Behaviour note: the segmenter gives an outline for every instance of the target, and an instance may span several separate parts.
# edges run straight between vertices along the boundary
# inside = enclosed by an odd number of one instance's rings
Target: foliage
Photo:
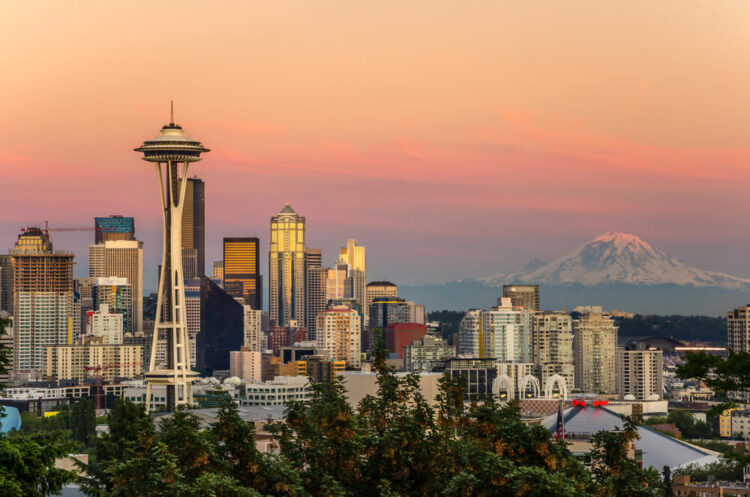
[[[687,352],[686,357],[686,362],[677,368],[676,373],[679,378],[686,379],[697,379],[702,381],[719,395],[728,398],[738,397],[747,400],[750,396],[750,352],[735,352],[731,351],[727,359],[702,352]],[[710,415],[717,416],[726,409],[736,405],[733,401],[715,406],[709,411]]]
[[[678,409],[671,410],[666,418],[666,422],[675,424],[682,434],[682,438],[691,439],[697,438],[700,439],[709,439],[718,436],[718,431],[711,422],[697,421],[691,413],[683,409]]]
[[[691,480],[698,482],[712,480],[741,481],[743,476],[743,471],[744,465],[734,460],[723,457],[718,461],[704,465],[692,464],[676,469],[674,475],[690,475]]]
[[[64,432],[57,430],[47,430],[33,434],[14,433],[10,436],[0,435],[0,494],[4,497],[40,497],[59,492],[63,486],[74,478],[74,473],[55,468],[55,462],[58,458],[68,455],[74,446],[67,438]],[[6,347],[0,343],[0,372],[7,371],[10,356]],[[8,323],[8,319],[0,319],[0,338],[5,334],[5,327]],[[0,390],[4,385],[0,384]]]
[[[636,315],[632,318],[616,318],[619,337],[626,337],[668,336],[678,340],[693,341],[704,341],[722,343],[726,343],[727,330],[725,317],[697,316],[670,315],[666,316],[654,315]]]
[[[664,466],[662,473],[662,478],[664,493],[664,497],[673,497],[672,480],[671,470],[669,466]]]

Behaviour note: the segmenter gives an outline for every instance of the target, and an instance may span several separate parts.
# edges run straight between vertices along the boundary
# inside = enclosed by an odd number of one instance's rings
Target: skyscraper
[[[325,352],[330,360],[345,360],[348,367],[357,368],[361,366],[361,347],[360,343],[361,337],[361,317],[356,310],[352,310],[345,306],[334,306],[318,314],[317,320],[317,347]]]
[[[500,362],[510,362],[531,363],[532,357],[531,337],[532,331],[531,314],[522,308],[512,306],[510,298],[502,298],[500,304],[488,311],[471,311],[466,314],[459,326],[459,354],[470,354],[474,357],[483,358],[493,358]]]
[[[196,274],[184,275],[187,280],[205,274],[205,183],[197,177],[187,179],[184,205],[182,215],[182,248],[185,249],[184,256],[189,257],[195,257],[196,270]]]
[[[127,279],[127,283],[131,285],[132,294],[133,324],[133,331],[143,331],[143,255],[142,242],[135,240],[115,240],[89,246],[89,276],[96,278],[118,277]]]
[[[533,314],[532,341],[532,351],[533,361],[539,372],[541,385],[544,386],[548,378],[556,374],[561,376],[565,379],[567,389],[571,391],[574,386],[573,341],[572,320],[570,315],[563,312],[546,311]]]
[[[41,373],[44,368],[44,348],[50,346],[72,344],[74,303],[73,286],[73,254],[68,252],[54,251],[47,235],[38,228],[29,228],[19,236],[15,247],[10,253],[13,258],[14,276],[14,361],[17,372],[28,373]]]
[[[539,310],[539,285],[503,285],[503,297],[511,299],[511,303],[513,307],[522,308],[528,312],[535,312]]]
[[[589,312],[574,321],[575,339],[575,387],[585,392],[592,393],[616,393],[616,366],[617,328],[612,318],[600,312]]]
[[[0,255],[0,311],[4,311],[13,314],[13,260],[12,255],[8,254],[6,255]]]
[[[326,285],[328,270],[322,267],[322,254],[320,249],[308,249],[305,250],[305,297],[306,301],[305,308],[305,326],[307,330],[308,339],[314,340],[316,336],[317,315],[325,309],[327,304],[326,295]]]
[[[736,308],[727,313],[727,336],[728,340],[727,347],[735,352],[750,352],[750,305]]]
[[[175,124],[172,116],[171,123],[162,127],[160,136],[146,141],[134,151],[143,153],[143,160],[154,163],[158,177],[159,193],[163,217],[163,254],[159,280],[159,289],[154,329],[152,353],[148,370],[146,374],[147,388],[146,406],[151,406],[151,396],[154,385],[166,386],[166,406],[168,411],[174,411],[179,405],[192,405],[192,382],[198,375],[190,369],[188,346],[187,318],[186,314],[184,280],[181,261],[182,257],[182,220],[189,163],[201,160],[200,154],[210,151],[199,142],[186,137],[181,127]],[[158,340],[160,333],[166,333],[167,364],[165,369],[155,369]],[[139,301],[143,301],[139,285],[138,293]]]
[[[367,306],[366,279],[366,252],[365,247],[357,244],[357,240],[353,239],[346,239],[346,247],[340,248],[340,261],[348,266],[347,278],[348,278],[345,298],[351,298],[357,300],[364,314],[364,321],[368,323],[369,309]]]
[[[255,237],[245,237],[241,238],[223,238],[223,282],[224,290],[234,297],[243,298],[246,304],[257,310],[262,310],[262,281],[259,272],[259,239]]]
[[[108,217],[95,217],[95,244],[99,244],[106,241],[125,240],[135,240],[134,233],[134,217],[124,217],[120,215],[112,215]]]
[[[616,352],[617,382],[617,393],[621,398],[627,395],[632,395],[638,400],[661,399],[663,394],[663,351],[640,343],[626,348],[618,347]]]
[[[139,331],[134,329],[132,287],[128,282],[127,278],[111,277],[109,278],[96,278],[93,286],[91,290],[92,306],[94,310],[101,310],[101,305],[106,305],[109,313],[118,314],[122,315],[123,332],[130,332]]]
[[[368,310],[368,317],[369,315],[370,309],[375,299],[380,297],[389,298],[398,296],[398,289],[396,285],[388,281],[374,281],[367,284],[366,289],[366,306]]]
[[[213,279],[217,279],[221,281],[220,285],[223,287],[224,270],[223,261],[213,261]]]
[[[269,309],[270,319],[278,326],[288,326],[290,320],[296,320],[303,324],[305,317],[305,266],[304,262],[305,246],[305,218],[297,214],[288,202],[278,215],[271,218],[271,238],[269,256]]]

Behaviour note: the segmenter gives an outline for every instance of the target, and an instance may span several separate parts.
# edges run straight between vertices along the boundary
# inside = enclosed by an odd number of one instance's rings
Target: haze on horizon
[[[144,241],[146,290],[154,286],[160,251],[161,222],[153,169],[131,151],[168,121],[169,101],[175,100],[176,121],[213,151],[190,171],[206,181],[207,268],[220,257],[222,236],[260,236],[263,253],[268,249],[269,220],[288,200],[308,221],[308,246],[323,248],[325,264],[331,264],[346,238],[356,238],[368,248],[368,279],[388,278],[398,283],[431,282],[490,275],[519,268],[535,256],[547,261],[566,253],[602,232],[621,231],[635,234],[692,266],[748,277],[750,150],[750,4],[739,0],[717,3],[669,0],[661,2],[547,2],[542,9],[530,2],[469,3],[420,0],[406,3],[292,0],[261,2],[104,3],[8,2],[0,3],[0,252],[9,250],[22,226],[49,221],[51,226],[89,226],[97,215],[122,214],[136,217],[136,236]],[[75,251],[78,275],[85,274],[91,233],[53,233],[55,248]]]

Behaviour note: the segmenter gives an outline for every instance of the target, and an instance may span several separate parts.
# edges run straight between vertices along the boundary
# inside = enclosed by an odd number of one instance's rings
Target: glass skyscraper
[[[298,215],[288,202],[278,215],[271,218],[271,238],[269,256],[269,308],[270,320],[279,326],[288,326],[291,320],[295,320],[300,324],[305,323],[305,218]],[[226,259],[225,261],[225,278],[226,276]]]

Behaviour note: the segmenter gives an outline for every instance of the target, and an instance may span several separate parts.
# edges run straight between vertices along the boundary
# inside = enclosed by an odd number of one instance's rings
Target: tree
[[[75,473],[55,468],[55,460],[68,455],[74,446],[60,430],[30,434],[15,433],[10,436],[0,434],[0,494],[4,497],[40,497],[59,492],[65,484],[73,480]],[[0,372],[7,372],[10,355],[7,347],[0,343]],[[8,320],[0,317],[0,337],[4,336]],[[0,417],[2,414],[2,406],[0,406]],[[4,387],[0,383],[0,390]]]
[[[673,497],[674,493],[673,494],[672,481],[671,470],[669,466],[664,466],[663,469],[662,474],[664,493],[664,497]]]
[[[676,373],[679,378],[701,380],[718,395],[730,400],[728,402],[714,406],[708,413],[713,416],[719,416],[725,409],[737,406],[733,400],[740,400],[745,403],[745,408],[750,397],[750,352],[730,352],[726,359],[703,352],[687,352],[686,357],[686,362],[677,368]]]
[[[89,447],[95,434],[96,428],[96,414],[94,402],[90,399],[82,399],[72,405],[69,411],[69,420],[71,435],[73,439],[82,443],[84,447]]]

